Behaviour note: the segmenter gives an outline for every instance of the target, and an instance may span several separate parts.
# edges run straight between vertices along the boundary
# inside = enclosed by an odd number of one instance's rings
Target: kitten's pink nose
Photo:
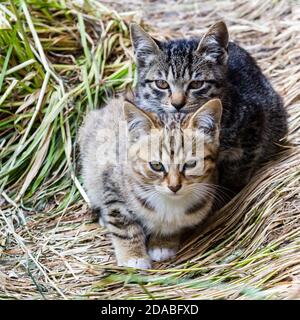
[[[183,186],[180,184],[173,186],[172,185],[168,186],[170,190],[174,192],[175,193],[179,190],[181,190],[179,189]]]
[[[181,91],[177,91],[173,93],[171,97],[171,104],[178,110],[179,110],[184,106],[186,102],[186,98],[184,94],[185,93],[179,92]]]

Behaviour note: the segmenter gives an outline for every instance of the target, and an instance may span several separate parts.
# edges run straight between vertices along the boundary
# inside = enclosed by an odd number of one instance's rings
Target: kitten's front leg
[[[125,217],[117,210],[111,210],[106,220],[107,227],[112,236],[112,240],[118,265],[121,266],[132,267],[136,268],[147,269],[151,268],[151,261],[147,253],[145,242],[146,237],[142,228],[137,222],[129,219]]]
[[[154,235],[150,237],[148,245],[148,252],[150,256],[153,261],[163,261],[173,257],[176,255],[179,245],[180,238],[180,234],[173,234],[175,235],[164,236],[160,236]]]

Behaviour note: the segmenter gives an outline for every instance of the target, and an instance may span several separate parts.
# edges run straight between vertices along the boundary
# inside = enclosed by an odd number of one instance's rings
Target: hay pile
[[[119,9],[118,13],[105,7],[95,0],[86,1],[83,9],[80,1],[57,1],[22,0],[0,3],[0,28],[7,28],[0,32],[0,207],[0,299],[59,299],[90,298],[115,299],[170,298],[177,299],[194,298],[217,299],[271,299],[300,298],[300,35],[299,31],[300,9],[294,1],[200,1],[181,1],[172,12],[167,0],[157,5],[131,1],[122,8],[122,2],[110,2],[111,6]],[[86,111],[95,108],[115,91],[121,90],[133,80],[128,24],[134,18],[142,17],[157,37],[198,35],[216,20],[223,18],[228,24],[231,38],[240,43],[253,54],[276,88],[284,97],[289,116],[289,136],[292,146],[254,176],[249,186],[227,205],[201,233],[186,242],[174,260],[154,265],[155,269],[144,273],[137,273],[114,266],[113,251],[105,230],[95,223],[86,203],[78,168],[76,143],[78,128]]]

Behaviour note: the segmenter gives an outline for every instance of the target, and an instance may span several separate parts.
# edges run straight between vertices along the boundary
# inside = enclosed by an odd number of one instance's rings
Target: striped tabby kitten
[[[184,229],[194,227],[206,217],[212,208],[217,178],[216,165],[219,143],[219,127],[222,110],[221,102],[217,99],[208,102],[196,111],[188,114],[178,113],[161,113],[157,114],[143,111],[132,104],[119,99],[113,100],[105,107],[88,114],[80,131],[80,147],[84,185],[93,208],[101,214],[101,219],[111,235],[118,265],[141,268],[151,268],[151,260],[158,261],[167,259],[175,255],[178,247],[180,235]],[[121,161],[124,157],[125,143],[129,143],[127,161]],[[123,120],[128,131],[128,135],[121,131]],[[202,152],[201,156],[195,153],[198,149]],[[187,136],[186,132],[196,132]],[[117,155],[117,161],[111,160]]]
[[[136,56],[138,77],[138,83],[136,89],[136,104],[146,110],[154,112],[181,112],[186,113],[193,112],[207,101],[213,98],[221,99],[223,107],[220,136],[220,154],[218,166],[220,185],[231,190],[232,195],[237,192],[247,183],[257,167],[277,152],[277,145],[285,135],[287,131],[286,115],[281,98],[274,90],[251,56],[237,44],[228,41],[228,32],[224,22],[218,22],[210,28],[206,34],[200,39],[181,39],[162,42],[152,38],[139,25],[131,24],[131,36]]]

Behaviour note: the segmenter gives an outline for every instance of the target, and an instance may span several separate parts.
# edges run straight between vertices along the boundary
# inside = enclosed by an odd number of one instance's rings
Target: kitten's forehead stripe
[[[174,80],[182,79],[186,80],[192,76],[193,71],[191,68],[194,60],[194,56],[195,52],[198,42],[197,40],[177,40],[171,41],[166,43],[163,49],[167,54],[167,62],[169,65],[169,74],[171,70]]]

